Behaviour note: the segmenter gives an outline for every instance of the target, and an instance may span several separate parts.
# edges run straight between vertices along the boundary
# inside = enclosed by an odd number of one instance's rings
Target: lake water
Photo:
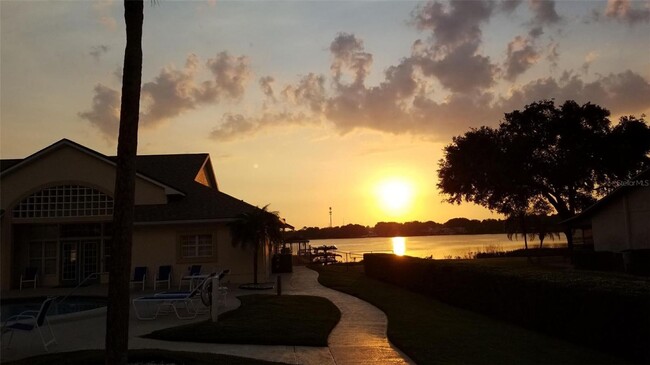
[[[485,235],[448,235],[405,237],[376,237],[349,239],[310,240],[310,245],[314,247],[324,245],[333,245],[338,248],[337,253],[342,254],[341,261],[360,261],[363,253],[378,252],[394,253],[417,257],[424,257],[431,256],[435,259],[466,257],[470,252],[501,251],[506,251],[524,248],[523,238],[509,240],[506,234],[487,234]],[[560,239],[551,240],[547,239],[543,242],[545,247],[566,244],[566,239],[563,234]],[[539,240],[529,241],[529,247],[538,247]]]

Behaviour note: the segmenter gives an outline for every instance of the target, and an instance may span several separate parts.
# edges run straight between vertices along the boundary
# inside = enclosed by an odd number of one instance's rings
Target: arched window
[[[102,216],[111,216],[113,213],[113,199],[109,196],[95,189],[79,185],[60,185],[41,190],[20,201],[13,209],[13,218],[50,218],[73,217]]]

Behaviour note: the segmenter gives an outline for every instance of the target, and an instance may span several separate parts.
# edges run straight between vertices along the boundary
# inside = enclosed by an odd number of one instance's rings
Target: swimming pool
[[[70,296],[60,303],[57,301],[61,298],[57,299],[48,312],[49,316],[75,313],[107,306],[107,297],[77,296]],[[28,310],[34,310],[38,311],[45,297],[31,297],[29,298],[19,298],[3,299],[0,303],[0,319],[3,321],[14,315],[20,314],[22,312]]]

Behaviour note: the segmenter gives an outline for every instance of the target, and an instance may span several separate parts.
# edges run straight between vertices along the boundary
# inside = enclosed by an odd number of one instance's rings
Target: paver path
[[[387,319],[383,312],[371,305],[355,297],[326,288],[317,282],[317,273],[304,267],[294,267],[294,274],[282,274],[285,294],[305,294],[326,297],[339,307],[342,317],[328,339],[329,347],[281,346],[214,344],[163,341],[139,337],[155,330],[188,323],[192,321],[182,321],[170,316],[150,321],[139,321],[131,314],[129,347],[133,349],[142,348],[162,349],[182,351],[218,353],[294,364],[317,365],[363,365],[390,364],[410,364],[414,363],[388,342],[386,335]],[[59,321],[51,323],[59,344],[50,347],[50,352],[60,352],[87,349],[103,349],[105,340],[105,325],[106,319],[105,313],[93,317]],[[2,362],[8,361],[44,353],[39,339],[34,337],[19,339],[18,337],[13,341],[11,349],[3,348],[0,354]],[[235,290],[229,297],[227,307],[232,309],[238,306],[237,295],[251,294],[251,291]],[[205,315],[195,320],[205,320]],[[135,297],[143,294],[134,292]]]
[[[414,362],[390,343],[386,337],[387,319],[382,311],[368,303],[350,295],[324,287],[317,282],[318,273],[302,266],[293,267],[294,273],[288,277],[290,282],[286,292],[292,294],[304,294],[325,297],[334,303],[341,310],[341,319],[328,338],[329,349],[334,364],[340,365],[373,364],[414,364]]]

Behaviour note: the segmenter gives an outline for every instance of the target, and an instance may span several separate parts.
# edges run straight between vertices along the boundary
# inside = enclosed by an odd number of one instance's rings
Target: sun
[[[399,179],[389,179],[378,184],[376,191],[379,204],[383,211],[392,215],[400,215],[406,213],[409,209],[412,203],[414,192],[413,185],[407,181]]]

